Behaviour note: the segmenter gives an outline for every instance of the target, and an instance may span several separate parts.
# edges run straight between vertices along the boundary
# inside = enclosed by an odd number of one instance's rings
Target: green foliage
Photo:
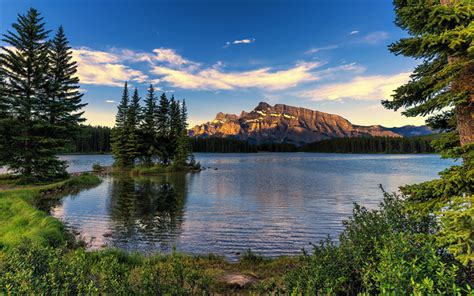
[[[48,215],[44,212],[37,210],[33,204],[35,200],[46,194],[59,192],[97,184],[101,181],[97,176],[85,174],[65,181],[48,185],[20,189],[6,190],[0,192],[0,249],[13,248],[19,245],[26,239],[36,244],[54,246],[58,246],[66,242],[68,238],[63,225],[59,220]]]
[[[128,122],[129,97],[128,88],[127,82],[125,82],[121,100],[119,104],[118,109],[116,116],[115,127],[112,131],[111,145],[113,156],[114,154],[115,164],[119,167],[128,167],[133,165],[127,155],[128,133],[129,133],[127,124]]]
[[[437,212],[440,222],[440,230],[436,235],[437,240],[439,245],[443,246],[461,262],[466,265],[474,263],[474,251],[473,247],[474,235],[474,209],[472,205],[474,201],[474,195],[458,197],[452,199],[444,208]]]
[[[73,140],[72,144],[65,149],[64,150],[65,153],[109,153],[111,150],[111,137],[112,129],[108,127],[104,126],[99,126],[81,125],[78,132],[77,136]]]
[[[156,146],[157,148],[156,137],[157,129],[156,118],[157,108],[156,99],[154,91],[153,85],[149,86],[147,95],[145,99],[145,105],[143,115],[143,121],[140,126],[142,143],[141,144],[141,152],[143,155],[143,161],[146,166],[150,166],[153,165],[153,160],[156,156],[158,152]]]
[[[108,250],[96,252],[87,252],[83,249],[72,250],[39,246],[35,244],[25,244],[8,252],[0,252],[0,291],[7,294],[46,294],[51,295],[68,294],[147,295],[189,295],[198,292],[205,294],[211,282],[210,278],[199,264],[198,260],[175,252],[170,256],[157,255],[146,257],[135,254],[128,254],[115,250]]]
[[[25,15],[19,15],[16,23],[12,25],[13,30],[3,35],[4,46],[0,55],[1,80],[0,87],[0,112],[3,117],[0,121],[1,143],[0,163],[8,166],[11,171],[21,174],[25,181],[50,181],[67,177],[66,165],[55,156],[68,143],[67,139],[73,135],[77,124],[84,120],[79,110],[86,105],[81,103],[82,96],[79,92],[78,78],[76,76],[76,64],[72,60],[72,52],[61,26],[52,42],[48,40],[49,31],[45,27],[43,19],[35,9],[31,8]]]
[[[437,226],[433,219],[420,220],[406,211],[404,203],[398,196],[386,194],[380,210],[368,210],[357,205],[354,207],[353,217],[344,223],[345,229],[340,236],[338,246],[329,240],[313,247],[312,254],[305,254],[301,257],[302,267],[287,274],[287,288],[297,294],[354,294],[358,293],[375,294],[415,294],[419,295],[434,294],[441,295],[448,294],[467,293],[467,280],[461,271],[462,266],[436,244],[434,235],[430,234]]]
[[[437,1],[425,0],[419,1],[395,0],[396,24],[407,31],[411,36],[400,40],[390,46],[390,50],[397,54],[424,59],[423,63],[417,66],[409,82],[396,90],[392,100],[382,101],[385,107],[396,110],[403,107],[407,110],[402,113],[408,116],[435,114],[428,121],[432,127],[437,127],[453,133],[456,126],[456,120],[461,120],[454,110],[455,107],[469,108],[471,98],[473,93],[472,85],[474,61],[474,4],[469,0],[460,0],[454,1],[449,5],[443,5]],[[436,142],[436,147],[445,155],[458,157],[462,154],[459,148],[459,139],[455,139],[453,134],[449,134]]]
[[[116,166],[120,168],[129,168],[137,164],[141,167],[133,172],[141,172],[162,171],[161,165],[172,165],[173,169],[195,167],[195,162],[187,133],[187,113],[185,101],[181,104],[172,97],[169,101],[164,92],[157,107],[153,86],[150,85],[143,109],[139,103],[140,99],[136,88],[130,104],[128,100],[127,84],[125,84],[123,96],[116,117],[116,125],[113,131],[112,146]],[[142,166],[150,168],[145,170]]]

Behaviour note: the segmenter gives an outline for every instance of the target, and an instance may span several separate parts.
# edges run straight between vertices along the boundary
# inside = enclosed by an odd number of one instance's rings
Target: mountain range
[[[247,141],[252,144],[273,143],[290,143],[298,146],[326,139],[346,137],[378,136],[397,137],[405,137],[425,135],[433,132],[426,126],[413,126],[409,125],[401,127],[389,128],[378,125],[367,126],[355,125],[341,116],[300,107],[296,107],[282,104],[271,105],[265,102],[260,102],[256,108],[249,112],[242,111],[240,115],[219,112],[213,121],[194,126],[189,132],[189,136],[200,137],[227,137]]]

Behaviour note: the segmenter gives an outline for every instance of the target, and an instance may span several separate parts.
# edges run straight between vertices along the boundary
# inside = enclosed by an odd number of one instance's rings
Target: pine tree
[[[188,116],[186,102],[184,98],[181,105],[181,124],[180,128],[181,132],[183,129],[187,134],[188,125],[187,120]]]
[[[32,8],[24,15],[19,15],[17,23],[13,24],[14,31],[8,31],[4,36],[3,40],[8,46],[2,47],[3,52],[0,56],[0,68],[3,68],[5,76],[5,95],[10,99],[9,108],[15,128],[11,130],[11,137],[9,141],[8,151],[3,155],[6,165],[15,172],[21,174],[25,180],[47,180],[66,176],[65,164],[57,159],[56,154],[59,145],[57,139],[51,136],[51,125],[44,119],[48,116],[50,103],[49,96],[49,44],[47,40],[49,32],[45,28],[44,20],[37,11]]]
[[[389,47],[392,52],[424,60],[415,70],[409,82],[396,90],[392,101],[383,101],[385,107],[396,110],[402,107],[406,108],[405,115],[412,116],[435,114],[441,110],[450,109],[441,116],[435,116],[429,122],[434,125],[440,125],[436,121],[441,119],[452,124],[446,127],[449,133],[444,139],[445,147],[462,146],[466,149],[446,149],[444,154],[459,157],[462,152],[466,158],[472,149],[463,146],[471,146],[474,141],[474,85],[474,49],[473,45],[474,19],[474,3],[469,0],[443,0],[439,2],[426,0],[418,1],[395,0],[396,24],[407,31],[412,36],[400,40]],[[458,135],[458,139],[452,143],[454,133]],[[446,121],[446,117],[456,118]]]
[[[0,136],[0,166],[6,165],[10,149],[9,146],[11,142],[12,133],[12,115],[10,111],[11,102],[7,94],[6,90],[5,73],[0,66]]]
[[[79,91],[79,79],[76,75],[77,71],[77,63],[72,60],[72,52],[70,48],[62,26],[60,26],[55,37],[51,42],[50,55],[50,72],[48,101],[47,106],[48,113],[47,115],[51,130],[55,130],[54,137],[61,141],[68,140],[75,135],[78,130],[79,124],[85,120],[82,116],[84,112],[79,111],[88,104],[81,102],[82,95]],[[62,147],[66,143],[61,143]]]
[[[147,95],[144,101],[145,105],[143,115],[143,121],[141,127],[141,136],[142,140],[141,145],[141,149],[143,156],[145,165],[149,166],[153,165],[153,158],[157,155],[155,136],[157,131],[156,116],[157,111],[156,100],[153,85],[149,86]]]
[[[195,161],[192,155],[192,148],[187,132],[187,110],[186,105],[184,99],[181,105],[181,109],[179,109],[179,103],[176,103],[178,110],[178,115],[176,120],[178,128],[178,133],[176,141],[176,145],[173,164],[176,166],[181,167],[188,165],[188,161],[194,165]]]
[[[128,108],[128,113],[126,118],[126,122],[127,138],[125,152],[126,156],[126,160],[127,166],[133,166],[137,157],[139,157],[140,144],[139,131],[139,126],[141,119],[141,114],[140,99],[137,88],[135,88],[134,93],[132,99]]]
[[[182,122],[180,106],[179,102],[172,96],[170,100],[169,118],[170,122],[169,124],[170,128],[170,131],[171,139],[176,139],[180,134],[181,129],[182,131]]]
[[[170,127],[169,112],[170,104],[167,98],[165,92],[161,94],[158,109],[156,115],[156,126],[157,130],[156,141],[156,150],[157,150],[162,163],[168,164],[170,160],[170,157],[168,152],[169,148],[169,141]]]
[[[119,105],[118,110],[116,115],[115,126],[112,132],[111,146],[114,157],[115,163],[118,167],[126,167],[130,165],[127,158],[126,151],[128,139],[127,120],[129,112],[129,97],[127,81],[124,86],[122,97]]]

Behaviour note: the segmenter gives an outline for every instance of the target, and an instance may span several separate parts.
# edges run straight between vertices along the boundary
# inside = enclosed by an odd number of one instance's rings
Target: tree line
[[[158,103],[152,84],[148,88],[143,108],[140,104],[140,97],[136,87],[130,99],[128,86],[125,82],[121,99],[116,116],[115,126],[111,134],[111,150],[115,160],[115,165],[122,168],[131,167],[137,164],[149,167],[156,165],[172,165],[178,167],[182,167],[195,164],[191,146],[187,134],[187,110],[185,100],[180,102],[172,96],[169,100],[163,92]]]
[[[436,151],[431,147],[430,140],[423,137],[412,137],[408,138],[404,137],[357,137],[355,138],[338,138],[320,141],[308,144],[300,148],[300,151],[309,152],[345,153],[385,153],[389,154],[394,153],[433,153]]]
[[[66,148],[65,147],[64,153],[110,153],[111,149],[111,144],[110,142],[111,138],[112,128],[104,126],[81,125],[78,132],[76,136]]]
[[[335,138],[307,144],[300,147],[292,144],[284,143],[265,143],[257,145],[251,144],[249,142],[230,138],[211,137],[207,138],[191,137],[189,141],[193,152],[226,153],[245,153],[268,152],[311,152],[334,153],[384,153],[388,154],[395,153],[435,153],[435,149],[431,145],[431,141],[437,138],[436,136],[428,135],[428,136],[400,138],[392,137],[368,137],[346,138]],[[66,152],[77,153],[108,153],[111,151],[110,138],[113,129],[101,126],[81,126],[80,132]]]
[[[38,11],[32,8],[24,15],[19,15],[16,23],[12,24],[12,30],[5,33],[2,39],[5,45],[1,47],[0,56],[0,166],[7,166],[13,173],[21,175],[25,180],[38,181],[43,181],[67,177],[66,166],[65,162],[59,160],[55,155],[68,145],[69,139],[73,138],[80,122],[84,121],[81,110],[86,104],[81,102],[82,95],[79,90],[79,79],[75,76],[77,65],[72,59],[72,52],[62,26],[58,28],[54,37],[50,39],[50,30],[46,29],[43,19]]]

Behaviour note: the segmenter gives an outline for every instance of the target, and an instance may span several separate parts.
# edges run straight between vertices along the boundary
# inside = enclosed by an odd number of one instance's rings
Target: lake
[[[233,261],[244,251],[249,248],[259,254],[272,257],[298,254],[303,248],[310,249],[310,243],[317,243],[329,235],[335,240],[342,229],[342,221],[350,216],[355,202],[370,208],[376,207],[382,199],[379,183],[388,191],[395,191],[401,185],[429,180],[437,177],[437,173],[454,163],[450,160],[440,159],[439,155],[366,155],[299,153],[260,153],[256,154],[196,154],[196,158],[207,169],[198,173],[184,173],[135,178],[106,176],[100,185],[64,197],[61,202],[50,207],[50,213],[65,222],[68,227],[81,234],[93,249],[109,246],[146,253],[169,252],[175,247],[181,251],[192,254],[217,253]],[[69,162],[71,172],[90,170],[92,163],[111,164],[113,159],[108,155],[70,155],[61,157]]]

